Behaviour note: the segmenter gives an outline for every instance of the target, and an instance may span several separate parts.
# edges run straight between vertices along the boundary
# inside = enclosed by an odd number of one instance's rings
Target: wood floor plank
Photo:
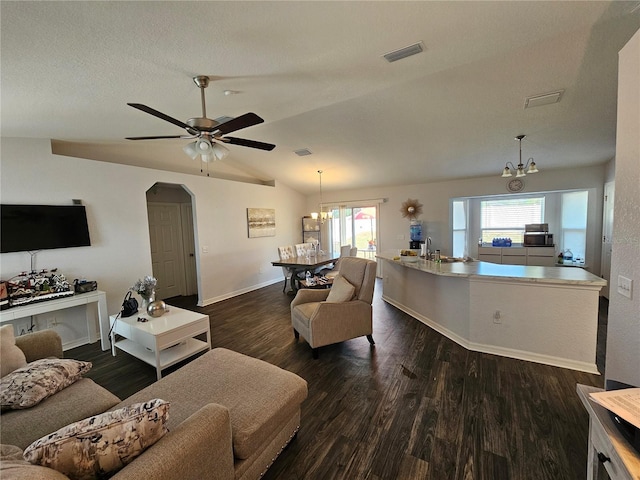
[[[266,473],[264,480],[368,479],[373,480],[453,479],[486,480],[571,480],[586,477],[588,417],[574,390],[576,382],[602,387],[602,376],[469,351],[381,300],[379,280],[374,297],[374,337],[377,345],[372,349],[364,337],[321,348],[319,359],[313,361],[309,344],[294,338],[290,319],[291,296],[282,293],[280,283],[202,308],[196,306],[194,296],[168,300],[173,305],[209,314],[213,347],[223,347],[258,358],[300,375],[308,382],[309,396],[302,406],[301,428],[296,438]],[[154,368],[120,351],[117,357],[101,351],[98,343],[64,352],[67,357],[91,361],[94,367],[87,375],[122,399],[156,380]],[[606,323],[606,308],[599,314]],[[184,362],[165,372],[181,367]]]

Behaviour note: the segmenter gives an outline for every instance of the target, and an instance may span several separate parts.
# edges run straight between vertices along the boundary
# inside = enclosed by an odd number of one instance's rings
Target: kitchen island
[[[598,374],[596,363],[596,347],[599,293],[606,281],[582,269],[513,265],[502,265],[476,261],[472,262],[437,263],[419,258],[398,257],[396,252],[384,252],[376,254],[381,263],[383,282],[383,300],[414,317],[467,349]]]

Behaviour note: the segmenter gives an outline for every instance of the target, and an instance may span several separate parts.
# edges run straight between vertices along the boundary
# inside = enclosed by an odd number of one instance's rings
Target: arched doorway
[[[193,195],[182,185],[157,182],[146,193],[149,228],[153,275],[158,281],[156,292],[157,299],[165,299],[178,296],[186,296],[197,295],[198,291],[196,258],[195,253],[195,228],[193,216]]]

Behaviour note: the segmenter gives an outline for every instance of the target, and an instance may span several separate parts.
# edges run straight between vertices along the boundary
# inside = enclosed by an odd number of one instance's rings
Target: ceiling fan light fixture
[[[195,160],[200,153],[198,151],[196,145],[196,141],[189,143],[183,147],[183,151],[192,159]]]
[[[213,155],[215,155],[216,160],[221,160],[228,156],[230,152],[225,146],[221,145],[218,143],[213,143],[211,148],[212,148]]]
[[[212,149],[212,145],[210,141],[206,138],[201,138],[196,141],[196,143],[197,149],[200,154],[204,154],[206,155],[210,154]]]

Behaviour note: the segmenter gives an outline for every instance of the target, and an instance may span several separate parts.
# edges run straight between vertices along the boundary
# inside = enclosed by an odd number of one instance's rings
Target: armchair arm
[[[372,307],[369,303],[358,300],[341,303],[321,303],[310,320],[310,327],[312,342],[310,345],[314,348],[366,335],[372,335]]]
[[[295,297],[291,303],[291,309],[300,304],[325,301],[331,291],[328,289],[300,289],[297,293]]]
[[[63,358],[62,340],[58,333],[53,330],[43,330],[16,337],[16,345],[24,352],[27,362],[31,362],[38,359],[52,357]]]

